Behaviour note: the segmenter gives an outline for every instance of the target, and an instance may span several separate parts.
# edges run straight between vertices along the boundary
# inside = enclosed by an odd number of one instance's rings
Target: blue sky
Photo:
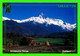
[[[65,3],[67,4],[63,3],[10,3],[11,5],[11,12],[8,14],[5,13],[5,9],[3,7],[3,17],[7,17],[11,19],[16,19],[21,20],[26,19],[32,17],[32,16],[37,17],[40,15],[38,14],[44,13],[45,16],[51,18],[60,19],[64,21],[65,22],[72,24],[76,23],[77,19],[77,4],[75,3]],[[76,7],[58,7],[58,5],[76,5]]]

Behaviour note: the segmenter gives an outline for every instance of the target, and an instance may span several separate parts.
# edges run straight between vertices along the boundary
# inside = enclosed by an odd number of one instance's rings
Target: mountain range
[[[67,23],[62,21],[64,20],[59,19],[55,19],[47,17],[42,13],[37,17],[31,17],[27,19],[22,20],[10,19],[6,17],[3,17],[3,32],[10,32],[8,33],[15,32],[15,33],[19,32],[23,33],[25,35],[42,35],[49,34],[55,32],[67,32],[71,31],[76,28],[76,23],[74,24]]]

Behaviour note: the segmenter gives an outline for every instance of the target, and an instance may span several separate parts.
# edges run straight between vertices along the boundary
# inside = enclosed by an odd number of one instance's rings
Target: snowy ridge
[[[6,18],[8,17],[3,17],[3,21],[6,20],[12,20],[8,18]]]
[[[21,20],[17,20],[13,19],[11,20],[16,21],[18,23],[23,23],[27,22],[32,21],[36,23],[36,22],[41,24],[46,23],[47,25],[51,25],[51,24],[60,26],[64,29],[65,29],[72,31],[75,27],[76,29],[76,23],[74,24],[66,23],[59,19],[54,19],[50,18],[46,17],[48,18],[43,17],[43,13],[42,15],[39,15],[39,17],[31,17],[27,19]],[[10,20],[12,19],[6,18],[8,17],[3,17],[3,21],[6,20]],[[64,23],[65,23],[65,24],[64,25]]]

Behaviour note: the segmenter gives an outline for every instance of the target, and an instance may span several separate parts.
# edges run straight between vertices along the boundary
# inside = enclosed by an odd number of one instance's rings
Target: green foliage
[[[4,40],[3,44],[5,44],[6,41],[6,43],[19,44],[20,41],[23,36],[19,31],[19,33],[15,33],[13,32],[11,33],[3,33],[3,42]]]
[[[7,10],[4,12],[9,13],[11,12],[11,5],[8,3],[3,3],[3,8],[5,8]]]
[[[11,7],[9,3],[6,7],[6,13],[10,13],[11,11]]]

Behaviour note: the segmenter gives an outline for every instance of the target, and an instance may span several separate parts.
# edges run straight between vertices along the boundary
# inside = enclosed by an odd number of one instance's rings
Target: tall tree
[[[5,8],[7,10],[4,12],[9,13],[11,12],[11,5],[8,3],[3,3],[3,8]]]

